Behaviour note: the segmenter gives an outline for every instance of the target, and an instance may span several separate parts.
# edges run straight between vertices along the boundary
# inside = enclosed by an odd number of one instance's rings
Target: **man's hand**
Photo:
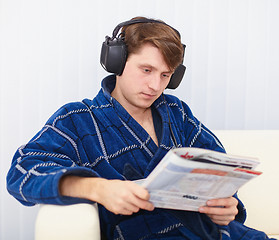
[[[236,215],[237,215],[238,211],[237,207],[238,203],[237,199],[233,197],[228,197],[230,198],[217,199],[213,199],[208,201],[206,206],[199,208],[199,212],[208,215],[213,222],[219,225],[227,225],[232,221],[234,220]]]
[[[154,210],[154,206],[149,200],[150,196],[147,190],[144,188],[131,181],[113,180],[108,180],[103,178],[93,177],[85,177],[73,176],[69,175],[64,177],[60,180],[59,190],[60,194],[64,196],[77,197],[87,199],[98,203],[103,205],[107,209],[112,212],[116,214],[130,215],[137,212],[141,209],[144,209],[150,211]]]
[[[150,197],[148,191],[144,188],[131,181],[112,180],[108,180],[102,179],[99,183],[96,189],[96,193],[98,193],[95,198],[97,202],[101,204],[107,209],[112,212],[116,214],[130,215],[137,212],[141,209],[144,209],[150,211],[154,210],[154,207],[152,203],[148,201]]]

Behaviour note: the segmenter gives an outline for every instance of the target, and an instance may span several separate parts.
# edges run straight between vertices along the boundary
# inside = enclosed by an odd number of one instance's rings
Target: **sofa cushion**
[[[247,219],[245,223],[248,226],[265,232],[269,235],[279,235],[279,209],[278,205],[279,201],[279,192],[278,188],[279,178],[279,159],[277,151],[279,142],[279,130],[229,130],[223,131],[219,130],[214,132],[223,144],[227,152],[232,154],[258,157],[261,164],[255,169],[263,172],[263,174],[247,183],[240,189],[238,194],[240,199],[242,200],[247,209]]]

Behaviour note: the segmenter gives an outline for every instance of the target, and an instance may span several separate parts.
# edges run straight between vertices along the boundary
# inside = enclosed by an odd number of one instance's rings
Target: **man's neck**
[[[156,145],[158,146],[158,141],[155,130],[154,126],[152,113],[151,108],[151,107],[146,108],[142,108],[130,106],[128,107],[122,102],[117,98],[117,93],[116,95],[114,91],[111,94],[111,96],[115,98],[126,110],[133,118],[136,121],[141,125],[150,136]]]

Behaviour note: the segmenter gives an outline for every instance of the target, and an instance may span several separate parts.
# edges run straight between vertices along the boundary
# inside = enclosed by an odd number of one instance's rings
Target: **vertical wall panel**
[[[205,87],[205,91],[207,92],[207,96],[205,104],[205,112],[206,116],[205,121],[209,127],[214,129],[219,128],[224,128],[225,124],[224,120],[226,107],[226,85],[228,58],[228,26],[229,6],[229,2],[220,0],[211,4],[209,10],[210,14],[209,27],[209,43],[208,50],[209,52],[207,62],[208,60],[208,78],[207,83]],[[216,89],[223,89],[222,91],[218,91],[218,94],[216,94]]]
[[[209,28],[210,14],[209,10],[210,6],[210,1],[195,1],[193,8],[193,24],[197,27],[193,27],[192,38],[192,44],[191,48],[192,54],[192,61],[190,66],[187,66],[192,69],[191,80],[191,89],[190,102],[194,112],[203,122],[206,118],[206,107],[207,91],[206,89],[208,77],[208,61],[209,32]],[[204,69],[201,71],[199,70]]]
[[[66,91],[61,90],[58,86],[60,79],[60,73],[61,69],[60,60],[60,41],[61,35],[60,31],[61,19],[61,10],[60,1],[48,0],[50,1],[42,1],[39,10],[41,16],[40,19],[40,51],[37,55],[37,59],[38,61],[37,66],[40,70],[40,74],[39,79],[36,80],[39,82],[39,88],[36,90],[39,91],[40,117],[40,126],[45,122],[47,118],[56,108],[64,102],[62,97]]]
[[[225,128],[232,129],[243,129],[245,123],[244,118],[246,109],[245,108],[246,91],[247,83],[246,85],[247,69],[247,54],[248,22],[248,1],[237,0],[229,3],[229,9],[228,40],[228,50],[227,70],[226,89],[226,116],[224,120]]]
[[[2,69],[3,55],[3,45],[4,43],[2,35],[4,31],[4,19],[3,14],[4,16],[3,10],[2,3],[0,0],[0,83],[2,78],[4,78],[4,74]],[[2,234],[4,230],[4,224],[3,226],[4,221],[4,217],[2,213],[4,204],[3,201],[3,197],[0,197],[0,239],[3,239]],[[2,98],[3,94],[3,88],[1,85],[0,90],[0,133],[2,133],[3,129],[3,119],[4,121],[3,114],[3,107],[2,102],[3,102]],[[5,179],[3,171],[4,170],[0,171],[0,196],[2,196],[6,195],[4,184],[4,179]],[[4,141],[3,137],[0,137],[0,169],[4,169],[3,158],[4,154],[3,145],[3,141]]]
[[[19,128],[18,109],[18,98],[20,94],[20,90],[18,86],[20,59],[16,56],[19,51],[20,35],[19,18],[20,20],[20,6],[13,7],[13,2],[2,1],[0,7],[1,5],[0,14],[1,22],[0,34],[1,40],[0,71],[1,82],[0,91],[0,105],[1,112],[0,114],[1,124],[0,128],[1,132],[0,136],[1,150],[0,155],[1,167],[0,172],[1,206],[1,210],[0,214],[1,218],[1,228],[0,235],[1,239],[20,239],[19,234],[19,217],[18,210],[20,205],[8,195],[5,188],[5,179],[8,167],[10,164],[12,153],[16,149],[16,145],[20,143],[19,139],[20,126]],[[14,224],[16,231],[13,231],[11,223]]]
[[[263,80],[266,84],[265,89],[266,93],[265,103],[264,124],[264,128],[271,129],[278,129],[279,115],[278,105],[279,103],[279,96],[278,92],[279,86],[279,69],[278,65],[279,61],[279,32],[277,28],[278,18],[279,1],[273,0],[268,2],[268,8],[267,19],[268,19],[266,28],[268,29],[267,46],[266,50],[267,52],[265,61],[266,65],[266,70],[264,80]]]
[[[5,178],[13,155],[17,147],[29,140],[43,125],[49,116],[62,105],[70,101],[78,101],[84,98],[92,98],[99,90],[102,77],[107,74],[99,64],[100,47],[106,35],[111,35],[113,28],[120,22],[140,15],[162,19],[180,31],[183,43],[187,45],[184,63],[187,67],[186,74],[180,87],[174,91],[167,90],[167,93],[174,93],[189,104],[196,116],[210,128],[219,129],[278,129],[279,113],[278,109],[279,69],[279,43],[278,20],[279,1],[275,0],[199,0],[176,0],[172,1],[162,0],[110,0],[106,1],[76,0],[0,0],[0,162],[0,239],[32,239],[34,224],[37,208],[27,208],[22,206],[7,193],[5,187]]]
[[[267,24],[267,8],[268,6],[265,2],[257,0],[255,5],[255,1],[250,1],[248,15],[248,32],[247,59],[247,84],[245,96],[246,96],[245,109],[246,107],[245,116],[245,128],[250,129],[254,129],[259,126],[264,127],[264,119],[265,118],[261,117],[265,111],[265,100],[266,96],[265,87],[267,83],[265,78],[266,72],[267,63],[267,59],[266,55],[268,51],[267,38],[269,34]]]

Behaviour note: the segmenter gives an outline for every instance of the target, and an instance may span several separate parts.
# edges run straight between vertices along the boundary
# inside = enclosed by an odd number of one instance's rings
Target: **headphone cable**
[[[172,129],[170,115],[168,108],[168,106],[163,93],[162,92],[163,99],[166,106],[168,118],[168,122],[171,135],[171,137],[173,141],[176,148],[178,148],[178,146],[174,133]]]

